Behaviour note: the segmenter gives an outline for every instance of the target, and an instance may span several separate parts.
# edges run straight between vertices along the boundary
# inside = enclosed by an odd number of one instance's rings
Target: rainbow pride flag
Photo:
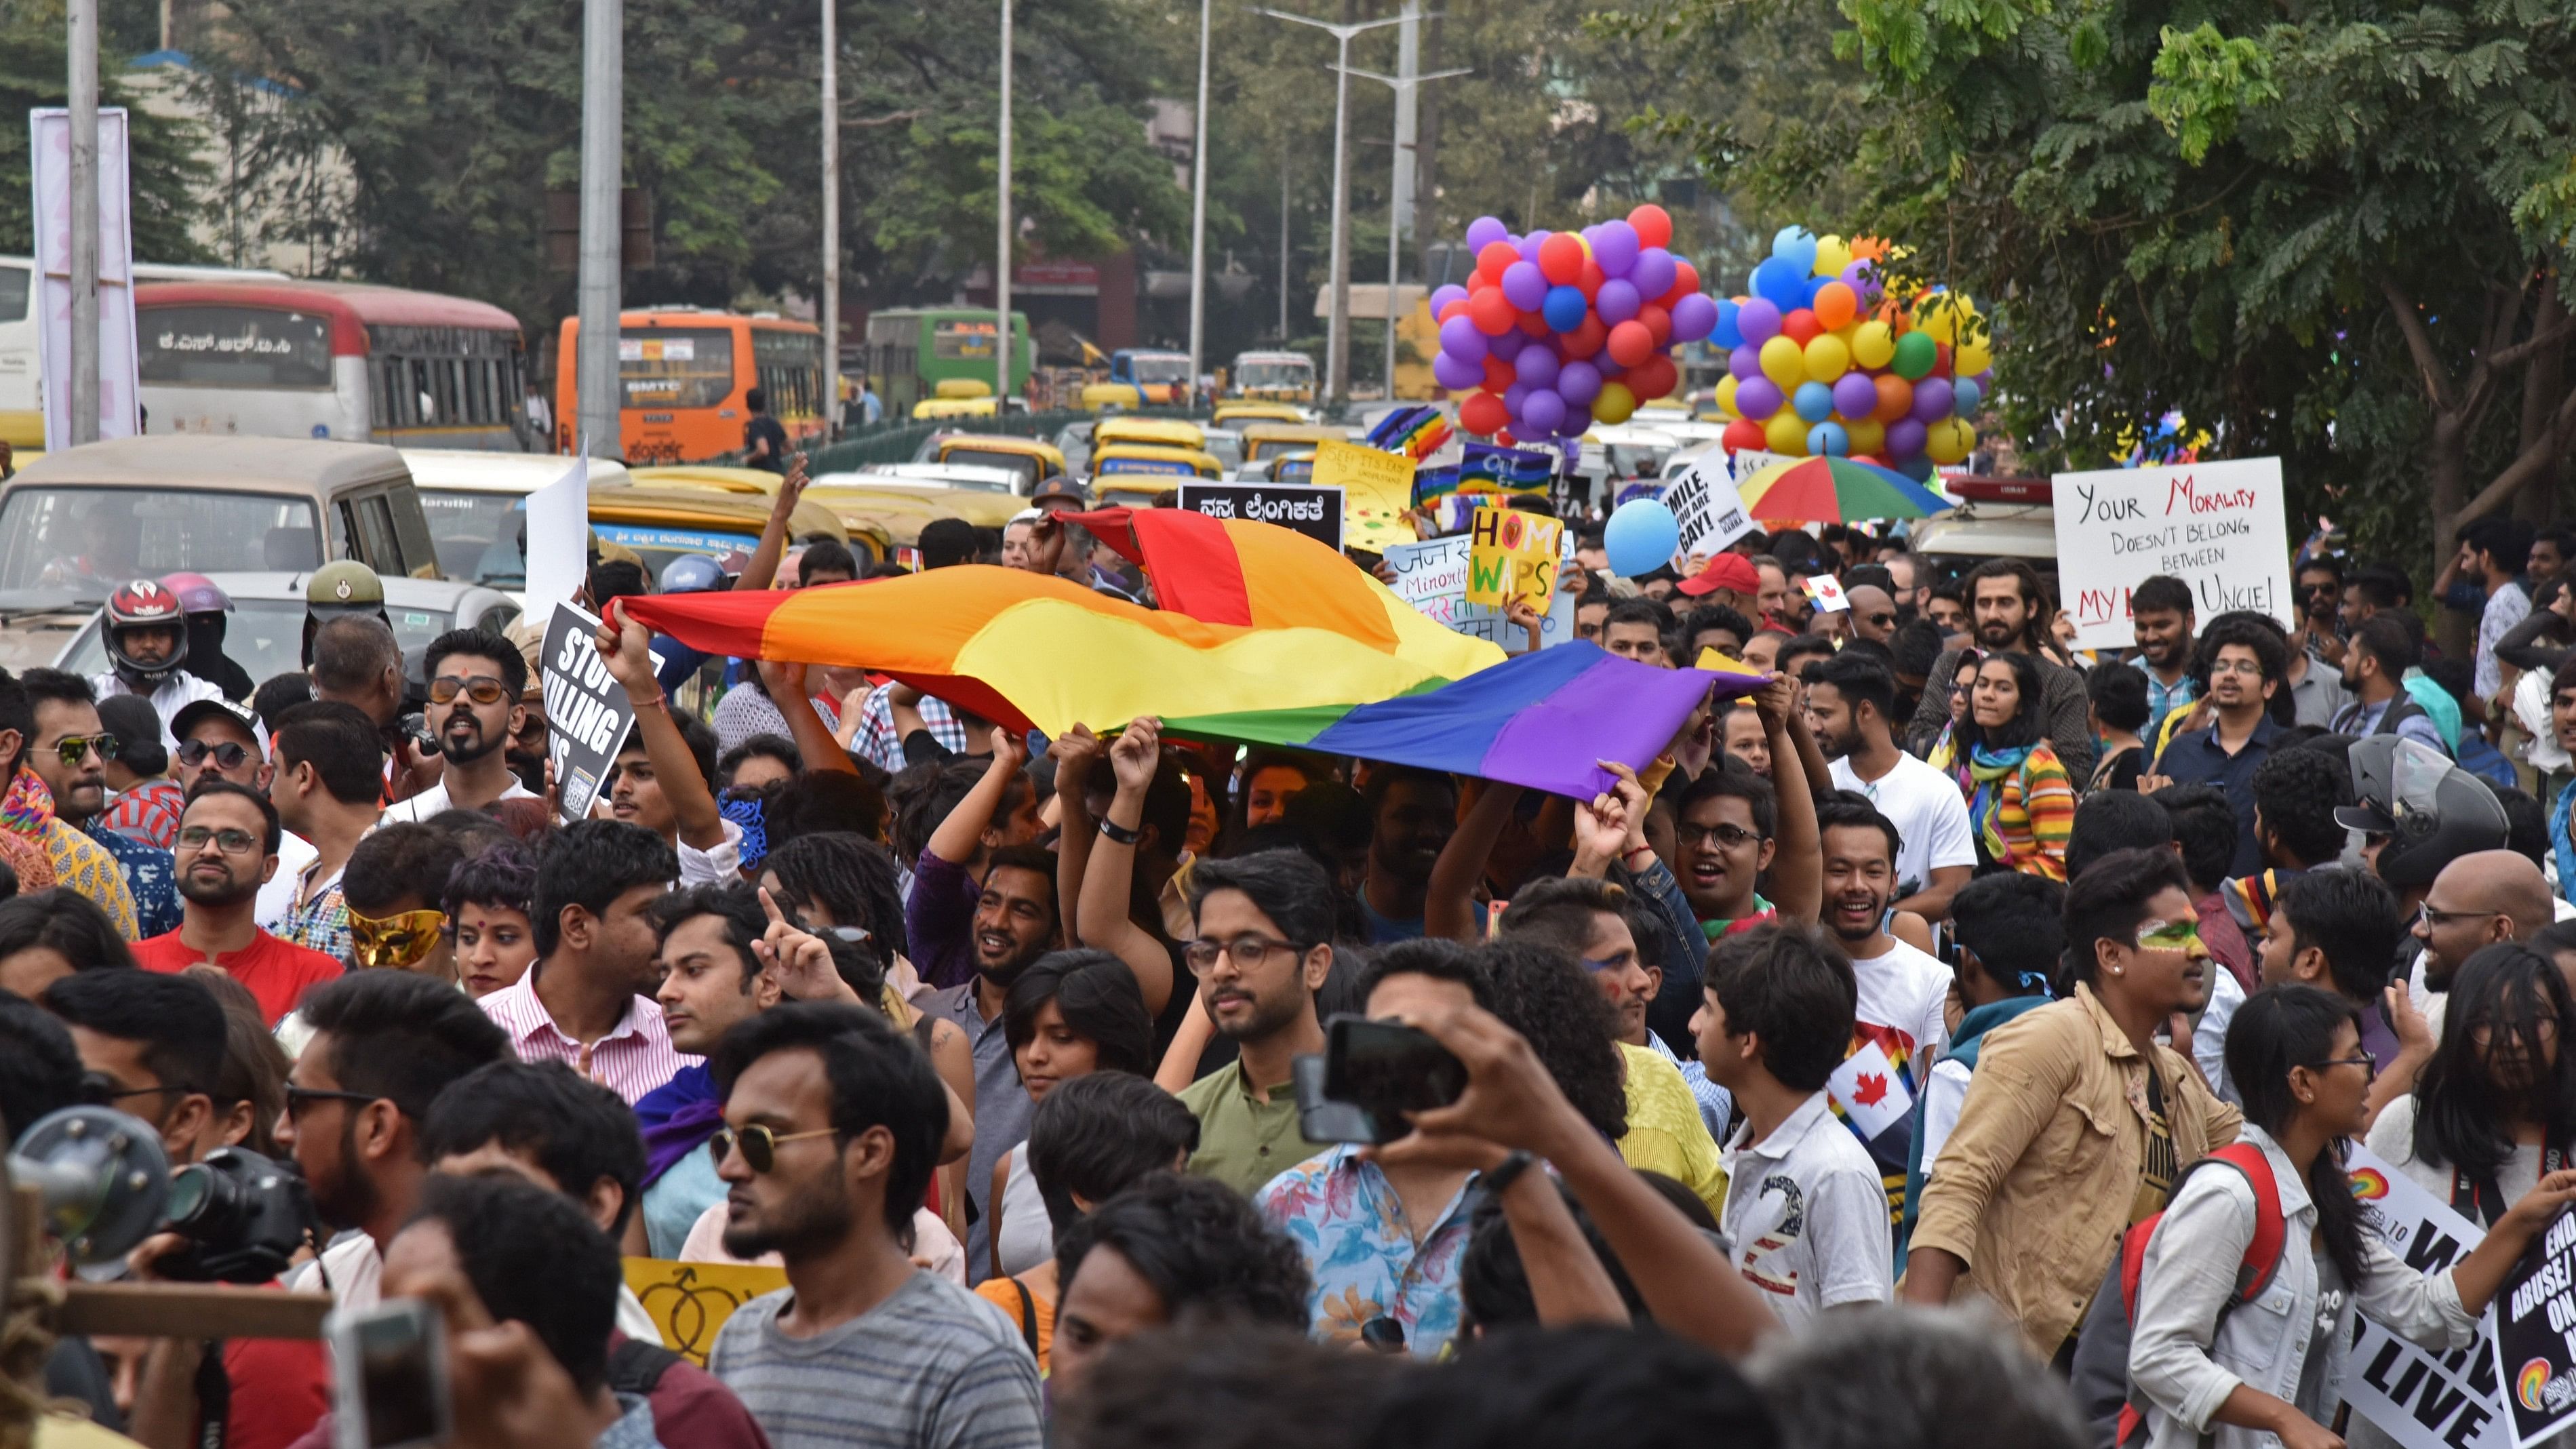
[[[1437,451],[1456,435],[1439,407],[1428,405],[1397,408],[1380,418],[1365,437],[1366,445],[1385,451],[1398,452],[1418,461]]]

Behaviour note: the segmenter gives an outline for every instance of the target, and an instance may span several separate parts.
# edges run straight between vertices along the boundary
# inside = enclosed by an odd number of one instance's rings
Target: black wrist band
[[[1487,1195],[1498,1199],[1534,1162],[1533,1154],[1525,1150],[1515,1149],[1498,1165],[1483,1175],[1480,1185]]]
[[[1098,830],[1101,835],[1114,843],[1133,847],[1142,840],[1142,830],[1119,826],[1104,815],[1098,822]]]

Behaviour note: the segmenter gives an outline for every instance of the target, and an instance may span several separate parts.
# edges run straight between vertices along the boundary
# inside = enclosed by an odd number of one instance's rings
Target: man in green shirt
[[[1197,862],[1191,887],[1197,937],[1183,951],[1215,1030],[1238,1044],[1239,1060],[1191,1084],[1179,1097],[1201,1123],[1200,1144],[1188,1163],[1190,1173],[1217,1180],[1250,1197],[1277,1175],[1324,1149],[1302,1136],[1292,1083],[1294,1058],[1326,1047],[1314,1000],[1332,964],[1332,885],[1322,868],[1300,851],[1279,850]]]

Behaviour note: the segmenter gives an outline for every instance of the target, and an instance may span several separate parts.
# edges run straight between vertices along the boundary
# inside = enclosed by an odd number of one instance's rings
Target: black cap
[[[104,731],[117,740],[119,760],[138,774],[146,776],[159,775],[168,768],[167,751],[163,742],[163,723],[155,706],[146,698],[130,694],[119,694],[100,699],[97,709]]]

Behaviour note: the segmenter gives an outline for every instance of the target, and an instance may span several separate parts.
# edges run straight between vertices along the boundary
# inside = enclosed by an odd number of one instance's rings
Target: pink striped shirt
[[[514,985],[481,998],[478,1004],[509,1034],[518,1057],[525,1062],[562,1061],[588,1079],[612,1089],[630,1105],[668,1082],[681,1068],[700,1064],[703,1058],[678,1052],[671,1044],[658,1001],[635,995],[624,1018],[609,1035],[587,1046],[561,1031],[534,990],[543,962],[537,963]]]

